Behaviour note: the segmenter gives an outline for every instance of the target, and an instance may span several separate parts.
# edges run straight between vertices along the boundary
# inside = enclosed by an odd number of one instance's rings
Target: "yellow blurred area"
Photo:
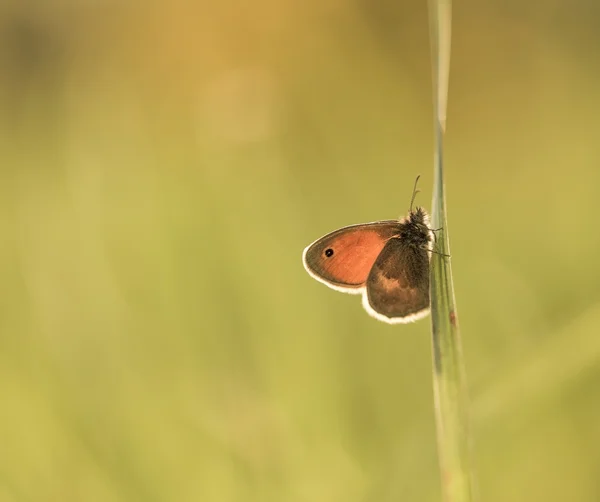
[[[3,1],[0,14],[0,502],[41,501],[389,502],[441,500],[432,403],[429,321],[390,327],[367,317],[356,297],[337,294],[310,279],[301,265],[301,249],[322,234],[348,224],[396,217],[406,212],[415,175],[423,174],[419,204],[431,205],[432,119],[427,2],[412,0],[199,2]],[[596,214],[599,199],[600,5],[596,0],[474,1],[455,2],[446,153],[449,225],[456,290],[472,404],[474,449],[481,501],[600,501],[600,271]]]

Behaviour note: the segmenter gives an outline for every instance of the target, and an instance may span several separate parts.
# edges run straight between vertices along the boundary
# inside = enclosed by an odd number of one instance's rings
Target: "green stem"
[[[445,129],[450,47],[451,0],[429,0],[434,100],[435,149],[434,154],[434,181],[432,207],[432,228],[443,228],[437,235],[435,251],[431,261],[431,300],[433,379],[436,423],[443,498],[445,502],[469,502],[474,500],[473,479],[471,468],[468,401],[460,335],[454,295],[450,258],[442,256],[450,254],[446,209],[443,161],[443,137]]]

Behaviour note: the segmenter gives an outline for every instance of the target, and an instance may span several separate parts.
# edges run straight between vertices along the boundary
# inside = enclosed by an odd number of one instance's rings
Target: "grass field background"
[[[387,502],[440,500],[432,402],[429,322],[389,327],[366,316],[357,298],[338,294],[311,280],[301,265],[301,249],[324,233],[348,224],[396,217],[406,212],[415,175],[423,174],[419,202],[428,208],[431,190],[432,120],[427,1],[329,0],[230,2],[30,2],[7,0],[0,11],[0,502],[42,501]],[[449,224],[456,291],[472,405],[474,448],[481,501],[591,502],[600,500],[600,234],[596,216],[600,199],[600,8],[595,0],[474,1],[455,2],[446,159]]]

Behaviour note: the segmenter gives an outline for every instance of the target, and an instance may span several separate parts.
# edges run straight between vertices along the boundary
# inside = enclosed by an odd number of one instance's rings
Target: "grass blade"
[[[450,52],[451,0],[429,0],[430,28],[432,59],[435,141],[434,154],[434,181],[432,207],[432,229],[442,228],[437,234],[435,251],[431,261],[431,301],[433,380],[437,436],[443,498],[444,502],[465,502],[474,500],[473,478],[471,470],[468,401],[460,335],[453,286],[450,258],[442,256],[450,254],[446,209],[443,161],[443,137],[445,130]]]

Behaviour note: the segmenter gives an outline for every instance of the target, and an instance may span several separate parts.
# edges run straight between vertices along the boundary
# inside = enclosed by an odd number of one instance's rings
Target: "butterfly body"
[[[353,294],[362,294],[364,307],[371,316],[388,323],[404,323],[411,322],[426,316],[429,311],[429,260],[434,235],[429,226],[429,218],[424,208],[417,208],[402,220],[388,220],[349,226],[330,233],[308,246],[303,252],[303,263],[308,273],[314,278],[335,290]]]

